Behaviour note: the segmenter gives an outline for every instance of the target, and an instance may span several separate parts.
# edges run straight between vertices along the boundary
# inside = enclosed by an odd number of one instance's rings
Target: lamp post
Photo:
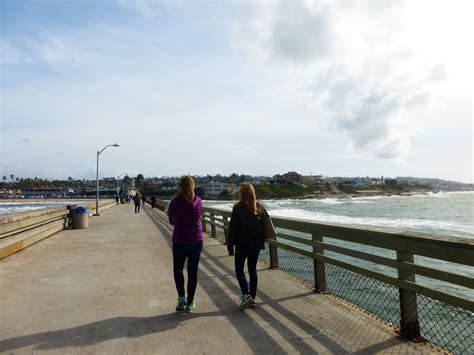
[[[99,155],[107,148],[111,146],[115,147],[119,147],[120,146],[116,143],[114,144],[110,144],[105,146],[102,150],[98,151],[97,152],[97,162],[96,181],[96,213],[93,215],[98,216],[99,216]]]
[[[117,195],[120,195],[120,187],[119,185],[120,177],[124,175],[128,175],[128,173],[123,173],[117,176]]]

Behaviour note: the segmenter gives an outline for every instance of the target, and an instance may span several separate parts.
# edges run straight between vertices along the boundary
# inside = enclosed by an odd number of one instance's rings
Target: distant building
[[[273,181],[277,183],[287,184],[291,184],[300,183],[303,181],[303,176],[294,171],[291,171],[284,174],[278,174],[273,176]]]
[[[222,194],[223,193],[232,194],[236,192],[238,188],[236,184],[228,183],[211,181],[206,183],[205,183],[201,186],[204,195],[210,197],[214,197]]]
[[[321,183],[326,181],[326,177],[322,175],[307,175],[302,177],[303,181],[309,183]]]

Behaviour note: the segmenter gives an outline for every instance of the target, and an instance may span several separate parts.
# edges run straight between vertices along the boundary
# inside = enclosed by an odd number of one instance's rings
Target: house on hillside
[[[294,184],[303,182],[303,176],[295,171],[291,171],[284,174],[278,174],[273,176],[273,182],[277,183],[286,184]]]

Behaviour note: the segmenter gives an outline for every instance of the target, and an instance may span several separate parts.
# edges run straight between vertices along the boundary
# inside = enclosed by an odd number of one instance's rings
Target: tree
[[[4,175],[2,178],[5,183],[7,179],[7,176]]]
[[[12,181],[12,185],[14,181],[14,176],[15,178],[14,174],[11,174],[10,177]]]
[[[239,179],[239,175],[235,173],[232,173],[229,177],[229,182],[232,183],[237,183]]]
[[[131,185],[132,179],[127,175],[125,175],[123,179],[123,182],[124,192],[127,192]]]
[[[137,175],[135,179],[135,184],[136,188],[140,190],[141,189],[143,188],[144,180],[145,180],[143,174],[142,175],[141,173]]]

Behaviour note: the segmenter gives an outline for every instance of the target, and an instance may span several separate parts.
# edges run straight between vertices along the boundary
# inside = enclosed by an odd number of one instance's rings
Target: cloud
[[[26,137],[22,137],[21,139],[22,143],[23,143],[27,144],[31,142],[30,138]]]
[[[150,20],[154,18],[158,15],[157,5],[157,1],[147,0],[118,0],[118,3],[123,9],[133,11],[139,14],[145,18]]]
[[[1,65],[14,64],[21,64],[31,62],[30,56],[22,49],[13,45],[7,41],[3,40],[0,40],[0,59]]]
[[[275,3],[248,7],[241,19],[234,27],[234,46],[256,69],[254,75],[268,81],[275,92],[279,92],[278,100],[288,101],[310,112],[314,120],[323,123],[325,127],[344,133],[348,138],[348,149],[383,159],[404,158],[409,154],[410,141],[417,130],[409,128],[416,126],[420,108],[429,111],[437,86],[448,78],[446,65],[426,57],[417,48],[406,41],[403,17],[404,7],[375,3],[317,3],[307,2]]]
[[[295,6],[295,4],[286,4],[278,11],[286,15],[276,17],[273,32],[270,39],[271,48],[275,55],[296,62],[307,62],[323,56],[328,52],[331,42],[331,28],[325,15],[324,10],[309,9],[304,6]]]

